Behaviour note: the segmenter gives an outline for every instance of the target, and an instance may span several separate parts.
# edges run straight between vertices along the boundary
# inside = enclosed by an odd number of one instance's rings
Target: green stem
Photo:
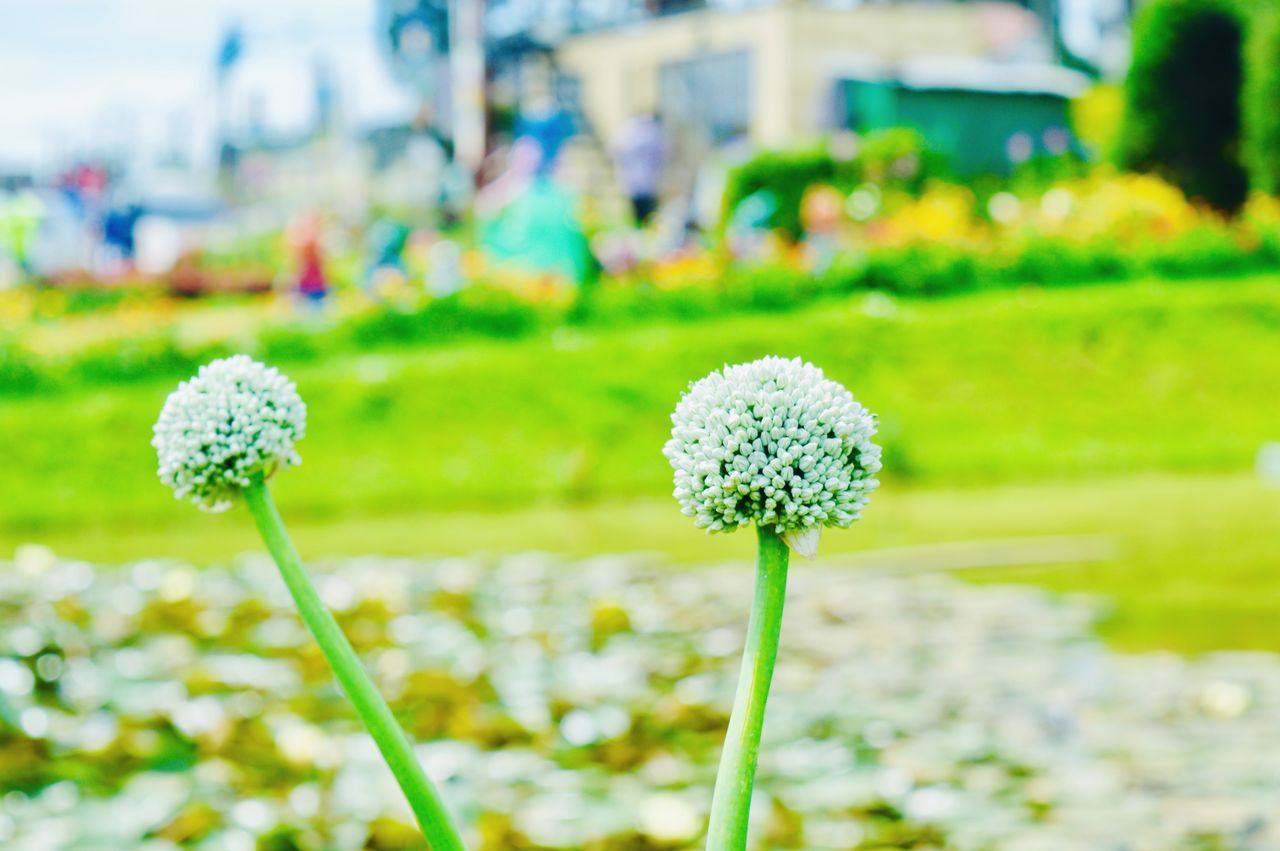
[[[364,725],[373,738],[404,793],[432,851],[464,851],[464,846],[450,816],[415,755],[409,740],[373,683],[357,655],[310,580],[289,536],[265,482],[257,478],[245,491],[244,496],[264,541],[276,563],[304,621],[319,645],[338,681],[349,698]]]
[[[713,795],[706,851],[742,851],[746,848],[749,814],[767,699],[777,655],[785,597],[789,557],[789,547],[770,527],[757,526],[759,543],[756,587],[748,628],[740,677]]]

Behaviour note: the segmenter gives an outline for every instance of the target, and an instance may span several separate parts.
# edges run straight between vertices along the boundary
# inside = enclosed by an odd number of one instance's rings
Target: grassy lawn
[[[891,564],[912,564],[913,554],[943,543],[1036,539],[1042,536],[1103,536],[1114,543],[1114,558],[1022,567],[967,570],[962,574],[975,581],[1034,582],[1055,590],[1097,595],[1108,608],[1102,631],[1117,645],[1133,649],[1170,649],[1193,652],[1225,648],[1280,649],[1280,574],[1275,530],[1280,529],[1280,490],[1264,488],[1251,474],[1145,474],[1116,478],[958,489],[888,488],[878,496],[862,522],[852,530],[827,532],[820,560],[809,569],[842,569],[850,565],[876,567],[891,553]],[[581,556],[612,552],[651,551],[679,564],[752,559],[752,535],[709,536],[695,529],[663,498],[570,507],[554,504],[503,511],[401,512],[290,519],[291,529],[304,555],[513,553],[535,548]],[[111,562],[155,556],[178,556],[208,563],[262,547],[244,510],[210,517],[193,512],[171,524],[92,522],[35,536],[6,533],[1,547],[36,538],[64,554]]]
[[[857,530],[828,535],[826,552],[1052,534],[1103,534],[1115,538],[1118,556],[1105,562],[973,573],[978,579],[1015,579],[1109,596],[1116,606],[1106,630],[1125,646],[1188,649],[1280,645],[1272,609],[1280,600],[1279,492],[1266,491],[1248,471],[1260,443],[1280,437],[1275,391],[1280,385],[1280,279],[1256,279],[1172,284],[1136,283],[1055,291],[999,292],[928,302],[861,296],[793,312],[598,331],[563,329],[546,338],[335,356],[287,366],[311,407],[304,466],[282,477],[276,492],[308,553],[504,551],[538,547],[577,553],[653,549],[686,561],[746,556],[749,536],[709,539],[691,528],[667,498],[670,474],[660,454],[670,409],[688,381],[721,364],[773,353],[810,357],[881,415],[887,465],[886,486]],[[106,560],[170,554],[208,562],[256,545],[243,511],[212,519],[174,502],[155,480],[149,429],[173,379],[0,400],[0,549],[37,539],[68,553]]]

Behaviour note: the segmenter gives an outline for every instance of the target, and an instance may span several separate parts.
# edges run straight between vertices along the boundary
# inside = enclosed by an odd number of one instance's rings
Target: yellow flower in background
[[[42,318],[49,319],[55,319],[65,315],[69,302],[69,298],[66,292],[56,287],[48,287],[37,292],[35,313]]]
[[[1177,188],[1152,175],[1129,174],[1103,183],[1098,192],[1082,204],[1082,218],[1100,232],[1109,232],[1122,240],[1127,236],[1177,236],[1190,230],[1200,217],[1196,209]]]
[[[1245,235],[1253,244],[1264,243],[1280,249],[1280,198],[1256,191],[1248,199],[1240,217]]]
[[[0,292],[0,325],[5,327],[22,325],[30,320],[34,314],[36,305],[35,290],[29,286],[21,286]]]
[[[1121,87],[1114,84],[1096,84],[1070,103],[1071,124],[1076,136],[1097,156],[1106,157],[1112,152],[1122,122],[1124,109],[1124,95]]]
[[[875,241],[891,245],[923,241],[944,242],[961,242],[970,241],[980,236],[985,228],[976,214],[976,200],[974,194],[966,187],[950,184],[935,183],[930,185],[918,198],[907,201],[889,212],[873,230]]]
[[[1242,212],[1242,218],[1256,226],[1280,229],[1280,198],[1260,192],[1255,192],[1250,195]]]
[[[713,286],[721,272],[721,266],[714,254],[705,251],[683,253],[670,260],[657,262],[652,265],[650,279],[655,287],[666,290],[675,290],[690,286]]]
[[[1176,238],[1198,227],[1220,223],[1217,216],[1192,204],[1178,188],[1153,175],[1115,173],[1108,170],[1099,170],[1088,177],[1060,182],[1029,203],[1024,199],[1019,223],[1030,229],[1030,235],[1053,235],[1079,241],[1107,238],[1123,243]]]

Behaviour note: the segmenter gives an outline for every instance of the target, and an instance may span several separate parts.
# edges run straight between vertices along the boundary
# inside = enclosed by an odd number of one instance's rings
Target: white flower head
[[[878,483],[876,476],[881,467],[881,448],[871,441],[877,421],[843,386],[826,378],[820,369],[799,359],[768,357],[748,363],[723,368],[694,383],[678,404],[672,418],[673,430],[663,452],[674,468],[675,497],[700,528],[725,532],[753,523],[773,527],[800,555],[814,556],[822,526],[846,527],[856,520]]]
[[[305,435],[306,408],[292,381],[278,371],[243,355],[237,355],[202,365],[196,376],[184,382],[167,398],[154,429],[152,444],[158,452],[160,480],[173,489],[178,499],[188,498],[206,511],[224,511],[256,475],[269,476],[277,469],[298,465],[301,460],[293,445]]]

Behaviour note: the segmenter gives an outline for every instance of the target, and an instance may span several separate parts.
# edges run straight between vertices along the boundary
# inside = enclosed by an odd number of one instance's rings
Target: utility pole
[[[450,60],[452,123],[455,157],[475,175],[480,171],[486,151],[486,80],[484,38],[484,0],[451,0],[450,18],[452,26]]]

